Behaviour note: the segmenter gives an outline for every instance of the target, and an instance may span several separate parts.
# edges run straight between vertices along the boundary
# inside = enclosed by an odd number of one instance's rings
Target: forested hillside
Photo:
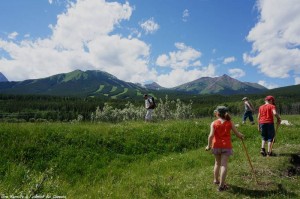
[[[8,95],[0,94],[0,120],[5,121],[70,121],[79,119],[81,120],[90,121],[97,108],[102,111],[104,107],[109,107],[111,111],[115,109],[120,111],[120,112],[126,108],[126,112],[130,112],[130,108],[134,111],[138,110],[142,116],[144,101],[141,95],[140,98],[126,99],[114,99],[106,97],[89,97],[85,98],[73,97],[62,97],[31,95]],[[175,111],[180,108],[186,109],[188,105],[190,110],[191,108],[192,116],[197,118],[211,116],[214,109],[217,105],[225,105],[229,107],[231,114],[236,115],[242,114],[244,108],[241,99],[246,95],[233,95],[229,96],[217,95],[184,95],[181,93],[169,92],[165,93],[161,92],[155,92],[151,94],[155,97],[157,104],[161,105],[161,109],[156,110],[157,116],[161,115],[160,111],[168,109]],[[296,84],[296,86],[274,89],[262,94],[257,94],[247,95],[247,96],[253,104],[256,109],[262,104],[264,103],[264,97],[267,95],[275,95],[277,108],[280,114],[300,114],[300,94],[299,92],[300,86]]]

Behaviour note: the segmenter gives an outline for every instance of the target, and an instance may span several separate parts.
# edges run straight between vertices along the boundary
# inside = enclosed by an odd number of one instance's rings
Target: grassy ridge
[[[0,158],[1,167],[0,178],[2,179],[0,187],[5,193],[20,192],[27,188],[24,183],[24,173],[28,172],[35,176],[37,172],[41,175],[34,178],[46,177],[42,174],[52,171],[51,177],[55,178],[59,176],[62,181],[70,186],[80,182],[84,179],[93,179],[93,181],[98,181],[105,178],[109,173],[111,167],[121,169],[128,164],[139,159],[144,158],[151,160],[157,158],[161,155],[173,152],[180,152],[199,147],[199,140],[205,141],[205,134],[199,134],[200,129],[193,129],[192,122],[177,123],[175,122],[170,122],[155,125],[140,123],[135,123],[115,125],[102,123],[98,124],[32,124],[28,123],[20,124],[3,123],[0,132],[0,153],[3,154]],[[14,170],[21,171],[17,175]],[[48,191],[46,186],[44,191]],[[9,168],[15,168],[13,171]]]
[[[101,123],[97,124],[86,123],[80,124],[64,124],[60,123],[40,124],[33,124],[29,123],[19,124],[2,123],[0,131],[0,194],[41,194],[64,195],[70,198],[208,198],[295,198],[300,196],[299,186],[300,180],[298,175],[289,176],[288,172],[291,167],[290,159],[292,154],[300,154],[298,130],[300,126],[297,116],[289,116],[288,119],[295,125],[280,127],[274,149],[277,156],[272,158],[264,158],[259,156],[260,138],[255,126],[245,125],[238,128],[247,136],[245,142],[261,185],[256,185],[240,141],[233,137],[234,155],[230,159],[228,176],[227,180],[231,187],[229,191],[224,193],[216,193],[216,188],[212,183],[213,158],[211,154],[204,151],[211,120],[207,118],[202,120],[194,121],[172,121],[149,124],[141,122],[135,122],[116,124]]]

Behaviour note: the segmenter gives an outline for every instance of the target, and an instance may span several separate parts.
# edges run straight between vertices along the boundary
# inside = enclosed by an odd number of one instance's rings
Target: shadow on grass
[[[273,155],[279,157],[282,156],[290,157],[289,161],[292,166],[287,167],[287,168],[283,173],[284,176],[289,176],[287,177],[295,176],[299,176],[300,174],[300,154],[298,153],[283,153],[279,154],[277,154]]]
[[[294,154],[292,153],[274,153],[275,155],[273,156],[277,157],[275,156],[280,157],[290,157]]]
[[[255,190],[248,188],[231,185],[230,186],[230,192],[234,193],[235,194],[243,195],[256,198],[262,198],[267,197],[273,195],[282,195],[289,198],[294,198],[298,196],[298,195],[292,192],[287,191],[283,186],[282,184],[277,184],[277,189],[271,190]]]

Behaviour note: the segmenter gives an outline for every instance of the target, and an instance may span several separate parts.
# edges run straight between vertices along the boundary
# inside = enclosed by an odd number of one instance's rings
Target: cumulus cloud
[[[136,38],[125,38],[119,35],[112,34],[113,30],[124,20],[129,20],[133,9],[128,3],[107,2],[103,0],[77,0],[76,3],[70,3],[65,12],[57,16],[57,20],[56,24],[50,25],[52,32],[51,36],[47,38],[40,38],[33,40],[27,38],[21,41],[15,42],[0,38],[0,49],[10,56],[0,57],[0,71],[4,73],[8,78],[15,81],[20,80],[44,77],[64,72],[69,72],[76,69],[87,70],[85,69],[100,70],[108,72],[125,81],[137,82],[141,82],[145,81],[145,77],[154,79],[156,73],[148,68],[148,64],[150,47],[144,42]]]
[[[177,48],[177,51],[169,52],[167,56],[167,54],[163,54],[158,57],[156,61],[156,65],[163,67],[170,67],[174,69],[185,68],[187,68],[193,66],[201,66],[201,63],[199,59],[201,56],[201,52],[194,49],[194,48],[187,46],[183,43],[175,43],[175,47]]]
[[[295,85],[300,84],[300,77],[295,77]]]
[[[156,32],[159,28],[159,25],[155,22],[153,18],[151,18],[146,21],[140,24],[141,28],[145,31],[146,34],[152,34]]]
[[[15,40],[18,35],[18,33],[17,32],[13,32],[9,34],[8,37],[9,39],[14,40]]]
[[[190,14],[189,15],[189,10],[187,9],[186,8],[183,12],[182,17],[182,21],[187,22],[188,18]]]
[[[182,43],[177,42],[179,43],[175,43],[176,51],[173,51],[166,54],[162,54],[157,57],[156,63],[158,66],[163,67],[170,69],[170,72],[166,74],[162,74],[157,77],[155,81],[159,84],[165,87],[169,88],[177,86],[194,80],[202,77],[215,76],[216,67],[212,64],[207,65],[209,66],[202,67],[200,62],[201,52],[193,48]]]
[[[269,89],[271,89],[279,87],[279,85],[271,83],[267,83],[267,82],[263,80],[259,80],[261,81],[258,81],[258,85],[259,84]]]
[[[135,29],[132,34],[126,37],[119,34],[115,33],[116,28],[122,28],[121,22],[130,19],[133,9],[128,3],[107,2],[104,0],[77,0],[76,2],[68,1],[65,12],[58,15],[55,23],[48,26],[52,31],[49,37],[32,39],[29,34],[23,35],[22,40],[17,40],[18,33],[11,34],[9,38],[0,38],[0,49],[3,53],[0,57],[0,70],[9,79],[13,81],[17,81],[47,77],[59,73],[66,73],[77,69],[84,70],[101,70],[112,74],[118,78],[125,81],[144,83],[146,81],[156,81],[161,85],[167,87],[173,87],[193,80],[205,76],[215,76],[215,66],[212,64],[202,68],[200,60],[201,52],[183,43],[175,43],[176,50],[159,56],[156,61],[158,66],[165,67],[170,72],[160,75],[155,69],[150,67],[150,46],[140,39],[140,32]],[[147,33],[153,33],[159,29],[159,25],[152,18],[142,25]],[[55,0],[48,1],[53,4],[59,1]]]
[[[233,62],[236,61],[236,58],[232,56],[233,57],[228,57],[223,60],[223,64],[228,64]]]
[[[300,29],[300,0],[277,0],[275,4],[273,0],[257,0],[257,6],[260,13],[260,18],[256,25],[252,28],[247,37],[247,41],[252,42],[252,51],[243,55],[244,61],[258,67],[261,72],[270,77],[277,78],[285,78],[290,77],[291,74],[300,74],[300,39],[299,35]]]
[[[158,76],[156,82],[161,85],[168,88],[174,87],[197,79],[202,77],[215,76],[215,69],[216,67],[212,64],[211,64],[206,67],[204,67],[201,69],[196,69],[188,70],[181,68],[177,68],[173,70],[169,73]]]
[[[230,76],[237,79],[242,77],[245,76],[246,73],[241,69],[237,68],[232,68],[234,69],[229,69],[228,71],[230,75]]]

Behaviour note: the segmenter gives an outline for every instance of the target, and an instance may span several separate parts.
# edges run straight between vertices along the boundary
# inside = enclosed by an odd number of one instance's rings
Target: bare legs
[[[219,182],[221,187],[225,185],[225,181],[227,173],[227,165],[229,157],[228,155],[215,155],[214,175],[214,183]]]
[[[272,152],[269,150],[271,150],[271,146],[272,142],[268,142],[267,145],[268,146],[267,151],[268,153]],[[262,149],[265,148],[266,141],[262,140],[262,144],[261,147]]]

